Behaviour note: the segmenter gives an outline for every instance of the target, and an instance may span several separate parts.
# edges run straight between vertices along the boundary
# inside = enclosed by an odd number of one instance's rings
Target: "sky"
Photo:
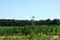
[[[55,18],[60,19],[60,0],[0,0],[0,19],[15,19],[26,20],[30,20],[32,17],[33,15],[35,18],[35,20],[46,19],[57,19]]]

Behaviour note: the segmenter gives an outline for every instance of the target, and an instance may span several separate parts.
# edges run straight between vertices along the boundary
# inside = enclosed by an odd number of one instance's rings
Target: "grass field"
[[[60,40],[60,25],[41,25],[39,26],[0,26],[0,40]]]

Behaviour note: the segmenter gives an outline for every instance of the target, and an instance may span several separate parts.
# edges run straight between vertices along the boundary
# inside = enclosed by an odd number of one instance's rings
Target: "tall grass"
[[[40,25],[40,26],[0,26],[0,36],[18,36],[16,38],[8,38],[8,37],[0,38],[0,40],[51,40],[51,38],[49,37],[50,35],[60,35],[60,25]],[[21,37],[19,38],[20,35]],[[22,36],[24,36],[23,38]],[[57,40],[59,40],[58,38]],[[27,36],[27,35],[29,35]],[[28,37],[29,36],[29,37]]]
[[[19,27],[15,26],[17,27],[11,26],[12,27],[6,26],[2,27],[4,26],[0,26],[0,36],[12,36],[19,35],[17,36],[25,35],[29,35],[31,32],[32,30],[35,34],[42,33],[48,35],[60,35],[60,26],[56,25],[52,26],[54,25],[50,26],[52,25],[48,26],[50,25],[43,25],[39,26],[33,26],[35,27],[29,26],[21,26]]]

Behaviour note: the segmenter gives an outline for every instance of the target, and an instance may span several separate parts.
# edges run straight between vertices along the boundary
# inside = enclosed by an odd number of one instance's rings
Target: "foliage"
[[[34,32],[35,34],[42,33],[48,35],[58,35],[59,34],[60,36],[60,26],[58,25],[42,25],[40,26],[0,26],[0,36],[4,36],[3,35],[7,36],[12,35],[12,36],[15,35],[19,35],[17,36],[24,35],[30,35],[31,32]]]
[[[38,26],[0,26],[0,36],[18,36],[15,38],[10,38],[6,37],[4,38],[0,38],[2,40],[21,40],[19,39],[24,40],[50,40],[52,39],[48,36],[51,35],[59,35],[60,37],[60,25],[42,25]],[[25,36],[21,38],[19,38],[17,37],[20,36]],[[25,37],[28,35],[30,37]],[[59,40],[59,39],[60,38],[56,39]]]
[[[35,20],[31,21],[33,20],[21,20],[9,19],[0,19],[0,26],[27,26],[25,25],[31,26],[32,24],[35,25],[60,25],[60,20],[59,19],[55,19],[51,20],[50,19],[44,20],[38,20],[40,21]]]

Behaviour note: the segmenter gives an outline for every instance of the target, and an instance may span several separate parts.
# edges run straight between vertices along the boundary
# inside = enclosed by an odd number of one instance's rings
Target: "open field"
[[[39,26],[0,26],[0,40],[60,40],[60,25],[41,25]]]

